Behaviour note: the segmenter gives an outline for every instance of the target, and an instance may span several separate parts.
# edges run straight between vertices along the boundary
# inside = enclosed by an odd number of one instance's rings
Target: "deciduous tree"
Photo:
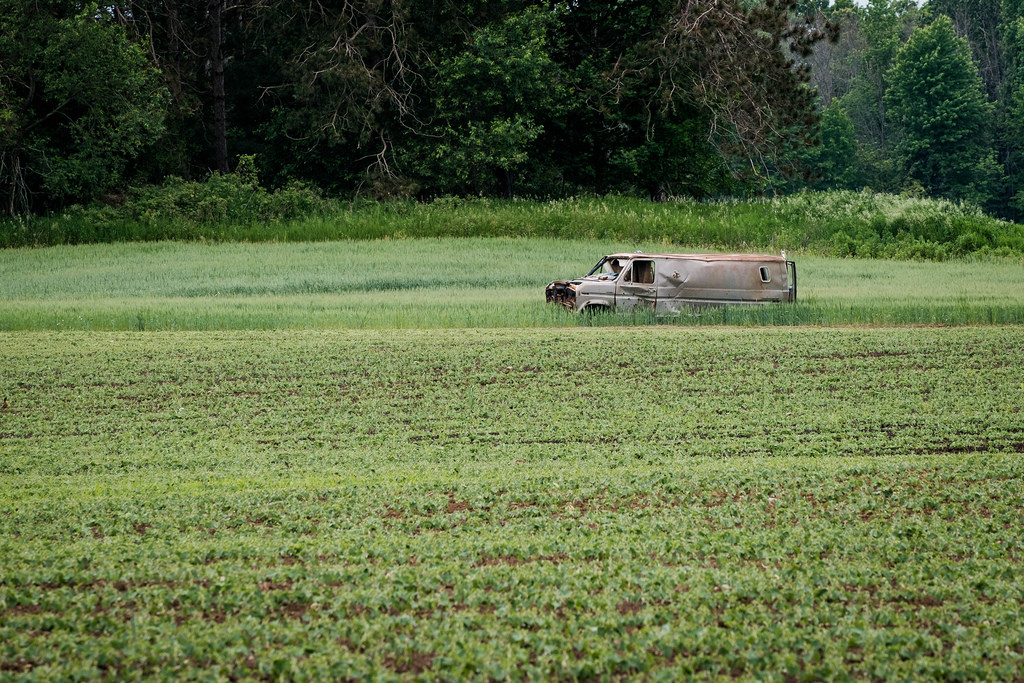
[[[141,46],[129,41],[124,30],[106,10],[91,6],[76,9],[72,3],[44,3],[0,0],[0,195],[8,215],[72,200],[91,200],[106,192],[122,190],[126,171],[139,153],[162,133],[165,109],[165,93]]]
[[[834,100],[831,104],[823,109],[820,123],[819,144],[808,149],[804,156],[803,161],[812,174],[809,184],[814,189],[858,189],[863,183],[858,162],[859,150],[852,122],[843,108],[840,100]]]
[[[531,9],[475,30],[465,47],[442,56],[438,64],[434,89],[437,119],[436,136],[427,137],[432,162],[427,167],[437,169],[446,191],[513,195],[514,174],[532,157],[543,154],[535,145],[544,132],[544,121],[557,117],[564,105],[564,79],[549,53],[547,34],[552,20],[550,14]]]
[[[1001,94],[1000,118],[1004,123],[999,129],[1006,179],[1006,193],[1011,209],[1016,211],[1016,216],[1024,215],[1024,4],[1019,0],[1004,0],[1003,21],[1004,48],[1007,64],[1007,71]]]
[[[834,33],[834,26],[816,27],[812,22],[794,18],[795,1],[771,0],[749,6],[734,0],[664,0],[660,2],[595,2],[573,7],[566,15],[567,34],[577,42],[567,47],[578,61],[581,86],[586,90],[588,107],[600,114],[603,135],[591,143],[605,150],[594,158],[639,160],[646,172],[640,183],[660,192],[699,193],[700,189],[724,191],[720,170],[727,167],[735,178],[759,181],[768,178],[793,147],[808,143],[816,118],[814,94],[808,86],[810,69],[804,62],[817,42]]]
[[[928,26],[917,29],[897,55],[889,75],[890,85],[885,95],[889,116],[902,128],[903,136],[896,149],[910,177],[918,181],[933,195],[982,203],[991,196],[991,184],[996,172],[990,125],[992,109],[984,95],[982,82],[966,41],[957,37],[951,21],[946,17],[941,17]]]

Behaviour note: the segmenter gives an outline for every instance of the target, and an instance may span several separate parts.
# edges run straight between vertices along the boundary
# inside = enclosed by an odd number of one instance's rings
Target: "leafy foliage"
[[[160,186],[147,186],[134,190],[120,211],[109,211],[120,219],[143,224],[159,225],[176,224],[193,230],[212,225],[247,225],[312,217],[328,206],[314,189],[297,182],[270,193],[259,184],[257,171],[253,158],[243,156],[235,172],[228,174],[213,173],[205,182],[187,181],[173,177],[168,179]]]
[[[819,24],[827,18],[843,26],[838,46],[816,52],[812,59],[814,80],[825,108],[838,98],[854,125],[857,147],[857,186],[898,193],[967,198],[997,215],[1016,220],[1021,214],[1014,200],[1019,188],[1019,108],[1015,105],[1018,83],[1019,32],[1014,28],[1022,17],[1018,0],[933,0],[920,6],[904,0],[872,0],[863,8],[843,3],[817,8]],[[913,39],[944,45],[939,53],[907,50],[909,41],[919,32],[932,36]],[[922,141],[935,141],[944,135],[957,138],[930,148],[938,154],[920,152],[915,159],[909,148],[924,149]],[[912,100],[922,103],[919,115],[910,115],[905,106],[891,112],[891,102]],[[937,70],[946,70],[934,93],[919,91],[927,78],[936,76]],[[894,62],[902,51],[901,84],[893,90]],[[938,41],[936,23],[944,24],[946,36]]]
[[[92,198],[120,189],[130,171],[130,163],[164,128],[165,94],[141,46],[128,40],[125,30],[93,5],[76,10],[69,2],[40,6],[19,2],[0,3],[0,120],[0,194],[6,214],[23,213],[33,206],[38,195],[60,203]]]
[[[120,5],[83,12],[82,19],[94,41],[47,50],[49,28],[18,32],[34,51],[59,58],[30,65],[41,81],[69,77],[86,64],[115,76],[107,81],[103,103],[127,102],[117,122],[125,134],[102,139],[124,141],[119,148],[104,148],[105,159],[136,170],[140,181],[204,177],[211,167],[224,174],[237,155],[258,155],[274,188],[296,181],[312,183],[334,195],[370,195],[380,198],[430,198],[445,194],[563,196],[568,193],[620,191],[662,198],[683,192],[705,197],[746,187],[739,176],[752,176],[757,188],[789,148],[802,143],[815,117],[807,70],[788,55],[806,56],[824,33],[793,18],[790,0],[748,6],[737,1],[625,3],[610,0],[542,6],[520,0],[472,3],[332,2],[297,5],[283,1],[186,3],[180,0],[132,0]],[[110,189],[85,171],[98,168],[86,138],[70,136],[56,145],[92,160],[55,175],[48,193],[22,203],[18,210],[61,209],[74,199],[96,199]],[[171,116],[165,130],[151,120],[156,103]],[[150,103],[160,70],[167,97]],[[0,15],[17,24],[20,11],[13,6]],[[153,143],[153,154],[143,156],[139,139]],[[78,66],[60,63],[68,54],[83,58]]]
[[[161,185],[169,178],[200,181],[214,168],[223,176],[241,157],[258,157],[269,189],[300,183],[337,199],[428,200],[446,196],[558,198],[613,193],[657,199],[774,195],[809,187],[858,189],[969,200],[1004,218],[1019,218],[1020,8],[1018,0],[933,1],[921,7],[908,0],[872,0],[866,5],[795,0],[663,0],[541,4],[518,0],[412,2],[367,0],[298,4],[275,0],[193,3],[176,0],[129,0],[109,6],[49,5],[37,12],[9,0],[0,7],[4,75],[0,79],[0,172],[7,214],[58,213],[77,202],[120,201],[128,186]],[[944,47],[956,65],[905,48],[914,32],[933,35],[943,20],[967,43]],[[928,72],[942,72],[946,106],[905,90]],[[907,107],[917,101],[922,112],[940,112],[942,131]],[[960,95],[981,89],[970,106],[952,107]],[[893,66],[902,50],[899,73],[912,74],[893,84]]]
[[[1006,147],[1007,192],[1010,196],[1010,202],[1019,212],[1024,213],[1024,155],[1024,13],[1020,4],[1007,2],[1004,17],[1004,33],[1007,46],[1008,75],[1004,85],[1003,100],[1003,108],[1005,124],[1001,129],[1001,138]]]
[[[708,202],[678,201],[657,203],[624,197],[588,198],[551,202],[439,199],[431,203],[401,202],[356,202],[346,205],[322,197],[313,189],[297,183],[272,193],[255,184],[250,173],[215,174],[203,183],[170,178],[163,186],[133,191],[123,205],[70,209],[60,216],[0,222],[0,246],[37,246],[135,240],[299,241],[455,237],[542,237],[606,239],[634,243],[647,241],[693,250],[801,249],[811,253],[942,260],[975,254],[1013,256],[1024,253],[1024,227],[989,217],[976,207],[955,202],[851,191],[809,192],[769,200]]]
[[[0,345],[9,406],[0,416],[0,662],[6,675],[46,678],[148,677],[453,679],[627,677],[1014,678],[1021,668],[1016,610],[1022,597],[1020,510],[1022,505],[1020,328],[872,330],[570,330],[535,332],[414,332],[388,337],[372,332],[3,335]],[[656,399],[637,404],[633,387]]]
[[[544,121],[558,117],[567,95],[559,71],[549,52],[547,34],[553,19],[538,10],[531,10],[473,31],[465,49],[445,56],[437,67],[436,106],[439,118],[443,121],[437,133],[438,143],[429,142],[427,169],[436,173],[438,191],[455,194],[513,195],[513,179],[529,160],[543,156],[537,144],[544,131]]]
[[[977,69],[971,60],[967,42],[957,38],[949,18],[941,17],[930,25],[916,31],[897,55],[889,76],[891,83],[886,95],[888,114],[901,126],[903,134],[896,148],[911,176],[939,196],[982,203],[989,198],[996,171],[995,157],[987,131],[992,108],[985,98]]]
[[[858,155],[859,151],[853,123],[845,108],[845,102],[837,99],[822,111],[818,144],[809,148],[801,155],[803,164],[810,170],[812,176],[808,184],[821,189],[826,188],[851,189],[863,186],[861,170],[858,164]]]

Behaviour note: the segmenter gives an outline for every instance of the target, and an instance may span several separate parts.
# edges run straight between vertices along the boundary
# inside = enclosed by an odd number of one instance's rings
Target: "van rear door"
[[[797,282],[796,265],[794,261],[786,261],[786,264],[788,276],[788,284],[789,296],[788,301],[793,302],[797,301]]]

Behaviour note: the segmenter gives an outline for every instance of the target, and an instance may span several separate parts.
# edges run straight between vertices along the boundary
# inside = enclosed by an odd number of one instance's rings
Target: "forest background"
[[[862,190],[952,200],[1013,221],[1024,216],[1024,22],[1020,0],[873,0],[863,7],[839,2],[772,0],[605,0],[538,3],[519,0],[353,0],[294,3],[277,0],[142,0],[110,4],[33,0],[0,0],[0,200],[9,225],[75,208],[149,207],[201,200],[239,189],[218,180],[230,174],[279,198],[278,214],[301,213],[324,199],[430,200],[447,196],[548,199],[613,194],[657,199],[774,196],[806,190]]]

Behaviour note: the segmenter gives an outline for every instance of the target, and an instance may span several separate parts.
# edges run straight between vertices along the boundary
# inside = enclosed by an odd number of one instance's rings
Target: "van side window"
[[[762,265],[759,269],[760,273],[760,277],[761,281],[766,283],[770,282],[770,275],[768,267]]]
[[[633,275],[630,281],[643,284],[654,284],[654,261],[633,261]]]

